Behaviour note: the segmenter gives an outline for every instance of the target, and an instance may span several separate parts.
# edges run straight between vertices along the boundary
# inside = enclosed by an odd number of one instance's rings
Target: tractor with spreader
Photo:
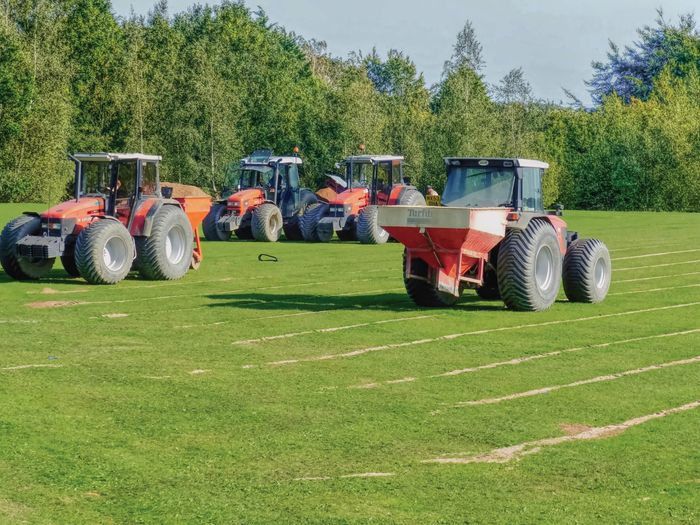
[[[66,271],[73,277],[82,277],[92,284],[115,284],[124,279],[132,269],[138,270],[144,278],[158,280],[170,280],[182,278],[190,268],[197,269],[203,257],[197,229],[210,207],[210,198],[205,194],[190,196],[172,196],[172,188],[161,188],[159,165],[162,157],[139,154],[97,153],[79,153],[70,157],[75,165],[74,198],[57,205],[42,213],[25,213],[7,224],[0,235],[0,263],[7,274],[16,280],[31,280],[43,278],[52,268],[56,259],[60,258]]]
[[[346,189],[338,194],[327,203],[319,203],[311,206],[300,220],[301,234],[307,242],[329,242],[335,232],[341,241],[359,240],[362,244],[384,244],[389,238],[389,234],[377,224],[378,206],[404,205],[408,206],[425,205],[425,198],[403,175],[404,157],[388,155],[363,155],[349,156],[337,166],[345,169]]]
[[[488,300],[502,300],[510,310],[539,311],[549,308],[555,302],[562,280],[566,297],[573,302],[598,303],[606,297],[611,281],[611,262],[608,250],[602,241],[595,239],[579,239],[578,234],[568,230],[566,222],[561,218],[561,208],[554,212],[544,211],[542,196],[542,179],[548,163],[524,159],[462,158],[446,158],[447,179],[440,206],[396,206],[378,208],[379,225],[405,246],[403,261],[404,282],[408,294],[417,305],[429,307],[449,306],[455,303],[465,289],[473,288],[481,298]]]
[[[224,241],[230,239],[233,232],[240,239],[253,239],[266,242],[276,242],[283,231],[287,240],[302,240],[299,220],[309,206],[317,202],[317,198],[311,190],[300,187],[300,169],[303,160],[297,155],[298,149],[296,148],[293,156],[275,156],[270,150],[259,150],[240,161],[239,165],[229,171],[221,199],[212,206],[203,223],[203,229],[206,239],[210,241]]]

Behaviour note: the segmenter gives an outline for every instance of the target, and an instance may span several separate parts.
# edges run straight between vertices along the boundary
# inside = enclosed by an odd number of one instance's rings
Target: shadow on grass
[[[454,307],[445,309],[433,308],[421,308],[415,305],[405,293],[389,293],[346,296],[315,295],[309,294],[291,294],[281,295],[250,292],[246,293],[232,293],[207,295],[209,299],[221,302],[208,305],[214,308],[230,307],[257,310],[292,310],[315,311],[323,309],[352,310],[366,309],[396,311],[413,311],[418,310],[435,311],[455,309],[462,311],[494,311],[503,309],[502,303],[497,301],[486,303],[475,295],[464,295]]]

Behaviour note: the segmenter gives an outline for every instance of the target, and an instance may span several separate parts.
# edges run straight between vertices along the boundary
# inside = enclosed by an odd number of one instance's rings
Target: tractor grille
[[[22,257],[38,259],[45,259],[49,258],[49,251],[48,246],[44,245],[36,245],[18,244],[18,255]]]
[[[330,217],[344,217],[345,215],[345,211],[343,206],[342,205],[338,206],[334,205],[329,206],[328,215]]]

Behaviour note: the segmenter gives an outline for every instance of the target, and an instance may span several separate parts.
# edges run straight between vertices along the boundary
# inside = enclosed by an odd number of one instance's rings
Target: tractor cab
[[[130,217],[134,208],[141,199],[153,197],[161,197],[159,178],[159,164],[162,157],[139,154],[127,154],[97,153],[93,154],[79,153],[70,157],[75,162],[75,173],[74,190],[76,203],[85,198],[99,198],[103,214],[126,220]]]
[[[502,207],[509,208],[517,212],[543,212],[542,178],[549,165],[545,162],[523,159],[446,158],[447,180],[441,201],[444,206],[472,208],[487,208]]]
[[[380,155],[358,155],[346,158],[343,162],[348,189],[365,188],[369,190],[369,204],[387,204],[393,185],[405,182],[403,172],[404,157],[400,156]]]

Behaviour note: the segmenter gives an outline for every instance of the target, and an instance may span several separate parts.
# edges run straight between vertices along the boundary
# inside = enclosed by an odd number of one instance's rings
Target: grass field
[[[600,305],[570,304],[563,297],[546,313],[513,313],[468,292],[455,309],[423,311],[411,305],[402,287],[400,245],[206,243],[203,267],[177,282],[150,282],[132,278],[114,287],[97,287],[67,278],[58,265],[48,280],[35,283],[12,282],[0,274],[0,523],[481,523],[696,523],[700,522],[700,232],[700,215],[568,212],[570,228],[605,240],[612,251],[614,271],[610,296]],[[2,224],[24,209],[42,206],[2,205]],[[279,257],[277,264],[256,261],[261,251]]]

